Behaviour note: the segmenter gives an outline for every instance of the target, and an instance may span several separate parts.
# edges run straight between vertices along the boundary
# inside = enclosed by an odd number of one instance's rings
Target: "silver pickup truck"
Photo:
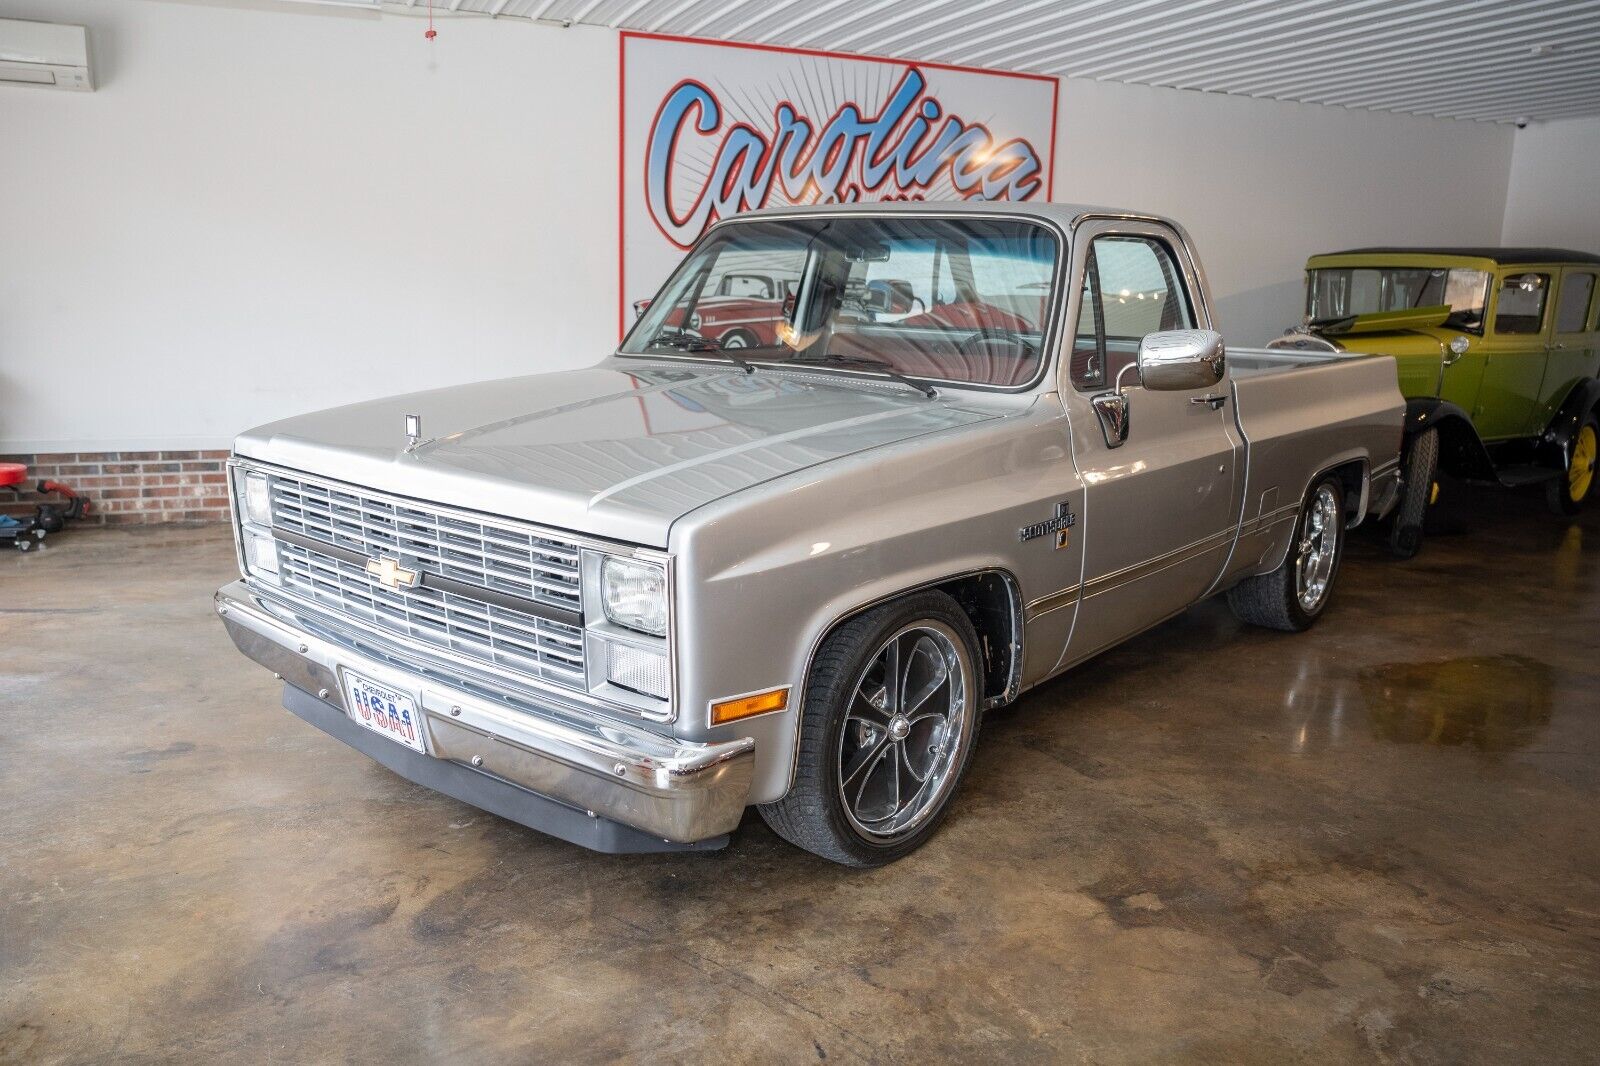
[[[785,839],[841,863],[877,866],[922,845],[950,806],[988,711],[1199,601],[1222,592],[1245,621],[1300,631],[1327,609],[1348,528],[1394,506],[1404,407],[1392,359],[1223,349],[1199,263],[1182,228],[1159,217],[1062,205],[924,204],[794,209],[745,215],[713,226],[642,313],[618,350],[594,367],[410,394],[280,421],[240,435],[231,464],[241,578],[217,591],[214,605],[239,649],[283,678],[285,707],[407,778],[541,831],[607,852],[720,848],[750,805]],[[732,300],[720,280],[732,274],[783,279],[770,291]]]

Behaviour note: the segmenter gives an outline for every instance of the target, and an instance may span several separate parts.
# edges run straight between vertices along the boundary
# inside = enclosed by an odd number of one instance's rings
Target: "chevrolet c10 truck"
[[[1327,611],[1348,529],[1394,506],[1404,410],[1393,359],[1224,349],[1199,263],[1183,229],[1159,217],[1060,204],[923,204],[822,206],[745,214],[712,227],[645,309],[617,351],[591,368],[416,393],[279,421],[240,435],[230,464],[241,578],[216,592],[215,607],[238,649],[282,678],[287,709],[411,780],[546,833],[606,852],[720,848],[752,805],[784,839],[842,864],[878,866],[918,848],[944,817],[973,754],[985,712],[1217,593],[1248,623],[1301,631]],[[758,341],[724,349],[691,325],[729,273],[799,279]]]

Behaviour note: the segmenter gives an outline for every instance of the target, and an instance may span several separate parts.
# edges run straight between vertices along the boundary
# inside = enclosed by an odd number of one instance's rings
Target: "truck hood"
[[[593,368],[472,384],[361,403],[274,422],[246,432],[234,444],[239,455],[373,489],[633,543],[665,547],[672,523],[692,510],[741,490],[854,453],[996,418],[999,414],[944,397],[933,402],[902,386],[768,372],[613,360]],[[408,414],[420,415],[423,442],[408,448],[404,425]]]

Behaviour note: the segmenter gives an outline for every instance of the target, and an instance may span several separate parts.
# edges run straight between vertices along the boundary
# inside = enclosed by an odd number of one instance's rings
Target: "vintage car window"
[[[1124,366],[1136,359],[1140,341],[1147,333],[1194,327],[1194,317],[1171,249],[1159,239],[1128,235],[1105,235],[1095,238],[1085,264],[1084,285],[1070,365],[1072,382],[1079,389],[1107,388]]]
[[[1311,270],[1307,290],[1306,315],[1311,322],[1333,322],[1356,315],[1446,305],[1452,310],[1444,325],[1481,335],[1489,281],[1487,271],[1461,268],[1393,267],[1378,268],[1345,267]]]
[[[1556,333],[1575,333],[1584,331],[1588,311],[1595,281],[1595,274],[1568,272],[1563,279],[1557,306],[1556,321]]]
[[[864,217],[779,219],[732,223],[715,231],[691,253],[641,317],[618,352],[622,355],[715,353],[736,350],[749,362],[802,362],[870,374],[872,361],[914,378],[1012,388],[1035,380],[1042,364],[1058,255],[1057,240],[1047,228],[1031,222],[975,217]]]
[[[1493,329],[1498,334],[1523,335],[1541,333],[1543,316],[1549,289],[1549,275],[1533,273],[1512,274],[1501,280]]]

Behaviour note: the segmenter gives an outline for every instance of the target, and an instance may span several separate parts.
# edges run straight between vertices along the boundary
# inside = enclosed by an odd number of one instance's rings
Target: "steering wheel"
[[[1011,344],[1023,356],[1031,356],[1036,348],[1016,330],[997,327],[975,327],[966,338],[959,343],[958,349],[963,355],[978,355],[986,346],[999,342]]]

